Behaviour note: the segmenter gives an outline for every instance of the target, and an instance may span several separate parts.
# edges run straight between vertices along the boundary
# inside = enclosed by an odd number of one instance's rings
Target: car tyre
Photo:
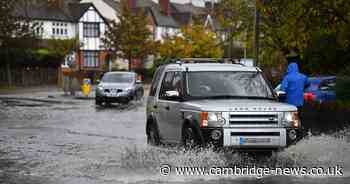
[[[98,98],[95,99],[95,104],[101,106],[103,102]]]
[[[140,90],[136,92],[136,100],[141,100],[143,96],[144,93],[143,90]]]
[[[125,105],[129,104],[132,99],[132,96],[131,98],[127,98],[120,101],[121,104]]]
[[[148,128],[147,139],[147,143],[150,145],[155,146],[159,146],[160,144],[159,132],[158,132],[157,128],[154,123],[151,123]]]
[[[111,106],[111,102],[107,101],[105,101],[104,104],[104,106],[109,107]]]
[[[197,147],[198,145],[199,147],[199,143],[195,129],[189,126],[185,126],[182,131],[182,142],[183,146],[187,149],[192,149]]]

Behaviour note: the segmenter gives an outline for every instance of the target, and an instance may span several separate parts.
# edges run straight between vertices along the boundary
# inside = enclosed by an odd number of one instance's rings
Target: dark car
[[[330,102],[332,102],[336,100],[336,92],[335,88],[336,84],[336,76],[324,76],[322,77],[313,77],[309,79],[310,81],[310,85],[305,91],[304,97],[306,101],[313,101],[321,103]]]
[[[133,72],[107,72],[102,78],[96,89],[96,96],[95,101],[97,106],[98,105],[113,103],[122,103],[126,104],[133,100],[138,100],[142,98],[144,93],[142,82],[139,80],[137,80],[137,74]]]
[[[304,96],[304,100],[307,102],[314,102],[323,103],[332,102],[336,100],[336,92],[335,88],[336,84],[336,76],[321,76],[317,77],[311,77],[309,78],[310,84],[305,90]],[[283,101],[285,100],[284,92],[280,90],[281,86],[282,85],[278,85],[275,89],[275,92],[280,96],[280,100]]]

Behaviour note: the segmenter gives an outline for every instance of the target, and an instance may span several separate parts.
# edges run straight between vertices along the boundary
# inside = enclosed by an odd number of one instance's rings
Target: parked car
[[[147,103],[147,110],[146,133],[148,143],[152,145],[179,143],[187,147],[212,144],[217,147],[224,147],[262,149],[277,149],[286,147],[300,140],[302,135],[301,123],[298,116],[296,107],[288,104],[278,102],[274,95],[273,90],[265,79],[260,69],[255,67],[249,67],[237,64],[203,63],[188,63],[182,61],[177,63],[160,66],[155,73]]]
[[[336,100],[336,92],[335,88],[336,84],[336,76],[324,76],[320,77],[310,77],[309,80],[310,82],[310,86],[305,89],[304,98],[305,102],[316,102],[321,103],[332,102]],[[285,101],[285,92],[281,91],[281,86],[280,84],[275,88],[275,92],[281,97],[280,99],[281,101]]]
[[[96,89],[96,97],[95,99],[96,105],[108,104],[113,103],[121,103],[126,104],[133,100],[138,100],[142,98],[144,93],[142,82],[139,80],[137,80],[137,74],[133,72],[108,72],[103,76]]]

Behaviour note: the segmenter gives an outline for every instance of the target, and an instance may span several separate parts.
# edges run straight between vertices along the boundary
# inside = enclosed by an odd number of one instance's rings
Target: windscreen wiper
[[[241,99],[245,98],[244,96],[240,96],[228,95],[216,95],[214,96],[207,96],[204,98],[215,99]]]
[[[242,98],[253,99],[264,99],[273,100],[275,99],[271,97],[267,97],[255,96],[247,96]]]

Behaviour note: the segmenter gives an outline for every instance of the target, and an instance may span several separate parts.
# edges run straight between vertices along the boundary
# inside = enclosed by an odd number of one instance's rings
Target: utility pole
[[[190,26],[194,25],[193,24],[193,14],[192,16],[193,11],[192,4],[193,6],[192,1],[193,0],[190,0]]]
[[[257,3],[258,0],[256,0],[255,5],[255,27],[254,25],[255,37],[254,43],[255,49],[255,60],[254,65],[257,66],[259,65],[259,45],[260,29],[260,13],[258,8]]]
[[[229,34],[229,55],[230,59],[233,59],[233,52],[232,54],[233,46],[233,38],[232,33],[233,35],[233,31],[232,24],[229,29],[230,29],[229,32],[230,36]]]
[[[11,60],[9,56],[9,49],[7,48],[5,48],[5,58],[6,68],[7,78],[8,86],[11,87],[12,87],[12,84],[13,80],[12,82],[11,67],[10,60]]]

